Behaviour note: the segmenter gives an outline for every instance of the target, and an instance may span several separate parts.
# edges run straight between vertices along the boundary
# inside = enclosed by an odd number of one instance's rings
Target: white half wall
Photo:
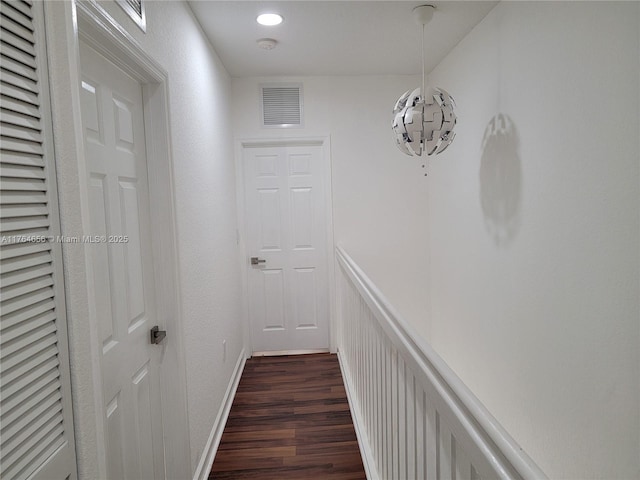
[[[102,1],[98,4],[113,17],[168,74],[170,123],[177,230],[181,308],[185,357],[190,444],[190,475],[194,473],[205,448],[242,348],[242,331],[241,286],[236,238],[235,169],[231,128],[229,123],[230,109],[231,79],[200,27],[187,3],[178,1],[146,2],[146,34],[141,30],[114,1]],[[81,362],[91,358],[89,343],[81,340],[90,336],[86,323],[87,297],[83,287],[70,282],[74,292],[69,303],[70,334],[82,348],[73,353],[74,394],[82,398],[74,407],[83,420],[75,425],[79,429],[78,454],[79,471],[82,478],[99,478],[105,472],[99,421],[92,419],[92,395],[97,395],[91,368]],[[83,179],[65,153],[75,141],[73,136],[55,139],[60,162],[65,164],[58,174],[72,174],[60,179],[62,220],[70,228],[82,229],[77,200],[71,193]],[[66,29],[68,57],[74,57],[73,12],[70,3],[52,2],[50,9],[56,23],[54,30]],[[49,52],[52,74],[58,78],[69,77],[68,70],[77,66],[77,60],[62,58],[64,49]],[[65,110],[69,86],[57,85],[62,94],[54,91],[54,106]],[[83,265],[70,264],[67,257],[65,267],[69,275],[84,276]],[[226,339],[226,361],[223,345]]]
[[[430,228],[431,344],[550,477],[568,479],[604,478],[615,479],[640,478],[640,305],[639,301],[640,191],[639,178],[640,6],[639,2],[502,2],[429,74],[429,81],[452,92],[458,104],[458,136],[450,149],[434,161],[427,183]]]

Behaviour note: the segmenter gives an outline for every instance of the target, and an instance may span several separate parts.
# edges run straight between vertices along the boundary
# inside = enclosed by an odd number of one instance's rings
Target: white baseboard
[[[193,480],[207,480],[208,476],[216,455],[235,395],[246,361],[246,356],[244,348],[239,356],[232,376],[224,396],[223,402],[213,426],[202,455],[195,472]]]
[[[352,391],[351,380],[347,369],[343,364],[343,356],[338,348],[338,358],[344,384],[356,434],[366,476],[368,480],[379,480],[379,476],[375,464],[375,460],[368,441],[362,427],[363,423],[363,419],[357,402],[352,397]]]

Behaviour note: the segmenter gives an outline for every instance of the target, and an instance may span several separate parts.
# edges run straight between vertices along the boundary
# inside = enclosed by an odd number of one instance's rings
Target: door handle
[[[265,259],[261,259],[257,257],[251,257],[250,260],[251,265],[257,265],[261,263],[266,263],[266,261]]]
[[[155,325],[150,331],[150,342],[153,344],[158,344],[162,342],[162,341],[166,336],[167,332],[163,330],[159,330],[159,326]]]

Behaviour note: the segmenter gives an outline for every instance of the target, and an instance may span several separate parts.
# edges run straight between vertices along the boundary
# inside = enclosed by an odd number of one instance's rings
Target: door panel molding
[[[79,44],[83,41],[142,84],[148,168],[147,172],[151,207],[152,256],[163,261],[153,263],[164,271],[154,276],[160,327],[169,331],[163,347],[162,400],[164,431],[172,433],[165,438],[166,478],[188,478],[191,472],[186,393],[186,382],[180,300],[178,284],[178,263],[169,122],[168,75],[112,17],[95,2],[45,2],[49,64],[64,67],[52,69],[51,81],[54,110],[54,138],[61,162],[58,173],[63,236],[80,236],[90,233],[89,199],[81,116]],[[69,265],[66,297],[70,313],[70,344],[72,363],[72,383],[82,387],[74,389],[73,394],[76,411],[79,475],[87,478],[106,478],[105,437],[106,431],[104,419],[98,413],[106,408],[101,398],[100,352],[103,347],[95,317],[95,294],[89,282],[93,274],[88,249],[80,244],[63,246],[65,265]],[[124,143],[127,132],[121,132]]]
[[[245,301],[243,305],[244,343],[245,350],[249,357],[254,350],[251,338],[251,326],[249,312],[249,291],[247,261],[251,253],[246,247],[247,224],[245,192],[244,149],[256,149],[268,147],[285,147],[316,146],[321,148],[321,152],[323,167],[323,185],[325,201],[325,219],[327,227],[326,241],[328,290],[329,302],[329,348],[331,352],[336,352],[336,329],[335,276],[335,247],[333,227],[331,144],[330,135],[322,135],[296,136],[274,138],[264,137],[239,137],[235,139],[236,181],[236,194],[238,222],[239,265],[242,273],[242,285]]]

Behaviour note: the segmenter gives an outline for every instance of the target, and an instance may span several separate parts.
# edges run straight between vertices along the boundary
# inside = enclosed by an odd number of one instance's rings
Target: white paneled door
[[[89,249],[92,263],[93,281],[89,287],[94,296],[94,318],[100,340],[106,450],[108,479],[164,479],[164,452],[160,398],[159,372],[162,344],[151,344],[150,330],[156,323],[153,262],[152,258],[142,88],[138,82],[90,47],[82,44],[80,51],[82,74],[82,115],[89,194],[91,234]]]
[[[324,181],[327,167],[321,145],[296,145],[292,146],[245,146],[243,151],[247,229],[246,249],[248,256],[249,311],[252,336],[253,352],[327,349],[329,345],[329,312],[327,243],[328,239],[327,204]]]

